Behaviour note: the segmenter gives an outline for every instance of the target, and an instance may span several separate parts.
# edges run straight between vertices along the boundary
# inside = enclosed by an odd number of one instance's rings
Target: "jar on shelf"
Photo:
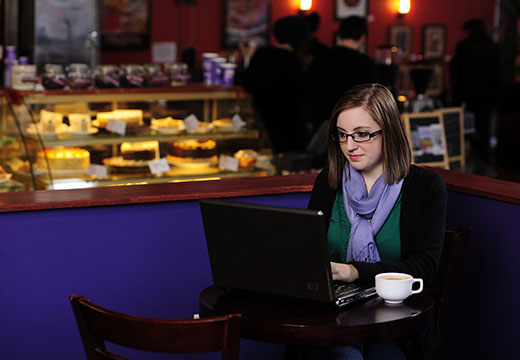
[[[133,64],[125,64],[121,66],[121,86],[127,88],[139,88],[144,86],[145,75],[145,71],[143,65]]]
[[[66,85],[66,76],[63,69],[62,65],[56,64],[46,64],[44,67],[44,72],[42,76],[42,84],[44,88],[48,90],[52,90],[63,89]]]
[[[103,89],[120,88],[120,73],[119,68],[115,65],[110,64],[101,65],[97,66],[93,76],[94,80],[94,85],[96,88]]]
[[[169,78],[162,70],[160,64],[154,63],[144,64],[145,72],[145,85],[148,87],[165,87],[169,85]]]
[[[87,64],[77,63],[71,63],[67,68],[67,83],[71,89],[85,89],[91,86],[92,82],[92,79],[90,75],[90,70]]]
[[[190,76],[188,73],[188,65],[185,63],[165,63],[165,73],[169,76],[170,80],[170,86],[185,86]]]

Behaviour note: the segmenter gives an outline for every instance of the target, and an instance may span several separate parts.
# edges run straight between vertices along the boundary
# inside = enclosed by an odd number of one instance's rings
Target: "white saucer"
[[[38,134],[45,137],[54,137],[59,135],[68,133],[68,128],[65,124],[61,125],[57,131],[56,132],[52,132],[42,131],[39,129],[42,128],[38,125],[36,125],[36,128],[32,123],[26,130],[29,135],[35,136]]]

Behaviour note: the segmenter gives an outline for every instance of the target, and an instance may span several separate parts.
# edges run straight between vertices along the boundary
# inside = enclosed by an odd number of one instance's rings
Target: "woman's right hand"
[[[359,278],[359,274],[357,270],[353,265],[333,262],[331,262],[331,269],[333,280],[338,280],[346,282],[353,282]]]

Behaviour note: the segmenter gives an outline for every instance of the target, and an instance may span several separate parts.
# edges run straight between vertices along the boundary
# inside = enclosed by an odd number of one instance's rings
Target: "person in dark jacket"
[[[310,84],[310,93],[313,110],[313,121],[315,130],[325,121],[329,120],[333,107],[345,91],[358,84],[378,82],[379,78],[375,61],[360,51],[365,43],[368,30],[366,19],[358,16],[351,16],[341,20],[338,31],[339,43],[314,60],[309,70]]]
[[[466,110],[475,114],[476,134],[472,142],[473,148],[481,157],[487,158],[490,148],[491,124],[493,113],[497,105],[501,84],[500,51],[487,32],[484,22],[480,19],[471,19],[462,24],[466,38],[457,44],[453,58],[450,64],[450,71],[452,91],[452,99],[453,105],[466,104]]]
[[[317,177],[311,195],[308,208],[322,211],[328,222],[327,234],[333,279],[348,282],[373,282],[376,274],[386,272],[401,272],[423,279],[425,284],[430,284],[434,278],[442,250],[446,224],[447,190],[441,176],[430,170],[411,165],[412,154],[393,95],[387,88],[378,84],[363,84],[352,88],[343,95],[334,108],[328,130],[328,166]],[[332,359],[372,358],[405,359],[398,343],[366,344],[361,347],[342,346],[329,348]]]
[[[311,34],[308,23],[303,17],[295,16],[289,16],[277,20],[272,28],[277,43],[257,50],[252,57],[244,78],[244,87],[252,96],[252,103],[266,129],[271,143],[271,147],[274,153],[302,150],[307,142],[307,132],[302,110],[304,98],[303,81],[303,65],[302,58],[307,52]]]

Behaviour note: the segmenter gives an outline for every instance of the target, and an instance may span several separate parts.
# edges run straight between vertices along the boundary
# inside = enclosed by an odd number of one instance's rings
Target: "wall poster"
[[[139,49],[148,48],[150,43],[149,26],[150,8],[151,0],[128,0],[124,1],[100,0],[101,30],[101,47],[104,49]]]
[[[241,47],[250,46],[252,42],[257,47],[261,47],[267,45],[269,41],[270,11],[270,0],[224,0],[223,37],[223,48],[234,49]]]

